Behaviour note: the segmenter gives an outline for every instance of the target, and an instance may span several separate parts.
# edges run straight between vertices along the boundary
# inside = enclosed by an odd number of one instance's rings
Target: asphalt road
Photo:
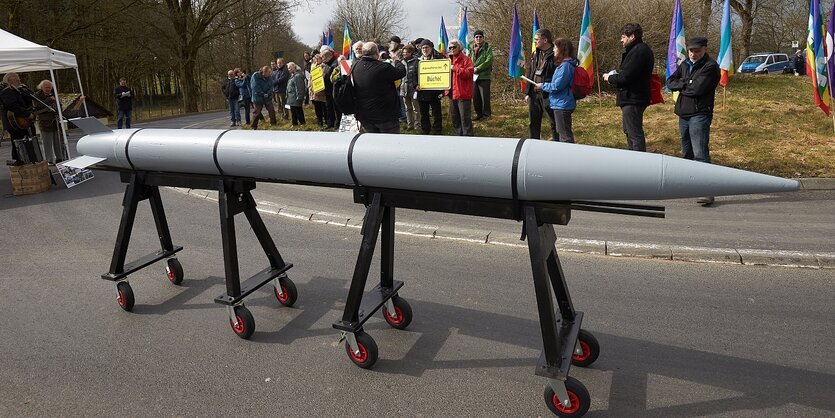
[[[410,301],[416,316],[407,331],[391,330],[379,316],[365,326],[380,348],[380,360],[372,371],[359,369],[349,361],[331,324],[340,317],[360,240],[359,231],[266,214],[264,219],[283,255],[296,266],[289,272],[301,295],[293,308],[281,307],[267,287],[246,299],[258,328],[249,342],[235,337],[228,324],[225,308],[211,301],[224,291],[218,209],[212,201],[166,189],[162,192],[175,244],[186,247],[178,256],[187,273],[183,287],[169,284],[159,263],[130,277],[138,301],[133,313],[125,313],[116,304],[115,285],[98,277],[107,270],[120,217],[123,186],[113,174],[97,173],[95,179],[71,189],[0,200],[0,247],[4,253],[0,277],[0,416],[422,416],[525,417],[550,416],[542,399],[544,379],[533,374],[541,343],[527,252],[517,248],[398,235],[395,265],[398,279],[407,283],[399,294]],[[701,264],[563,253],[562,260],[576,308],[585,312],[584,328],[594,333],[602,344],[601,358],[589,369],[572,368],[571,374],[587,386],[593,398],[589,416],[727,416],[734,417],[833,416],[835,412],[835,333],[835,280],[832,270]],[[237,231],[243,276],[256,273],[268,263],[242,217]],[[158,242],[147,204],[141,204],[129,258],[155,251]]]

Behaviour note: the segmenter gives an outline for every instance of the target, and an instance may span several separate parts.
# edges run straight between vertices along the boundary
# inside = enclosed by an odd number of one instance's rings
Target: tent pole
[[[75,67],[75,71],[77,76],[77,79],[79,83],[79,87],[81,95],[86,97],[84,94],[83,86],[81,81],[79,72],[78,67]],[[82,104],[84,108],[86,117],[89,117],[89,114],[88,109],[86,104],[86,100],[82,100]]]
[[[63,140],[68,160],[71,156],[70,151],[68,144],[67,134],[63,116],[62,111],[62,106],[59,98],[58,97],[58,86],[55,80],[55,75],[52,66],[51,60],[49,70],[51,79],[55,88],[53,89],[53,93],[56,99],[56,110],[58,114],[58,120],[59,126],[63,136]]]

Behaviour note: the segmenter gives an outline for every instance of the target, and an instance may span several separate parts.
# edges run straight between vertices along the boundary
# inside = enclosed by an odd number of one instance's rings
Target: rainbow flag
[[[334,47],[334,43],[332,30],[329,28],[328,27],[327,38],[327,44],[333,51]]]
[[[594,80],[594,59],[593,55],[595,47],[595,43],[594,29],[591,21],[589,0],[585,0],[583,16],[581,26],[577,57],[580,67],[584,68],[589,75],[593,86]]]
[[[724,4],[720,30],[721,37],[720,40],[720,47],[718,61],[721,72],[720,84],[724,87],[727,85],[730,77],[734,73],[732,50],[731,44],[732,38],[732,33],[731,31],[732,25],[729,0],[725,0]]]
[[[826,52],[823,38],[825,31],[821,13],[819,0],[811,0],[809,12],[809,19],[806,56],[807,73],[812,82],[815,101],[827,116],[830,115],[830,104],[831,98],[829,90],[827,73]]]
[[[669,37],[665,78],[668,79],[674,74],[678,67],[684,60],[688,58],[685,37],[685,30],[684,26],[680,0],[676,0],[673,13]]]
[[[349,29],[348,22],[345,20],[343,34],[342,51],[342,55],[352,60],[355,58],[354,55],[353,50],[351,47],[352,41]]]
[[[449,42],[447,31],[445,25],[443,16],[441,16],[441,19],[439,31],[439,40],[437,48],[438,51],[445,56],[447,55],[447,49]]]
[[[522,37],[521,28],[519,22],[517,9],[514,3],[514,10],[508,56],[508,75],[514,79],[518,79],[525,73],[525,62],[523,52]]]
[[[464,8],[463,12],[463,16],[460,23],[460,28],[458,34],[458,39],[461,43],[463,47],[463,53],[468,54],[468,43],[467,38],[469,34],[468,27],[467,12],[467,8]]]

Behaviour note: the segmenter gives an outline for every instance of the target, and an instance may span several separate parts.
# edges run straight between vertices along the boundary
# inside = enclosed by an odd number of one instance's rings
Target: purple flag
[[[829,79],[830,93],[832,97],[835,97],[835,89],[832,88],[832,82],[835,77],[835,4],[833,4],[833,8],[827,26],[825,44],[825,51],[827,67],[827,72]]]

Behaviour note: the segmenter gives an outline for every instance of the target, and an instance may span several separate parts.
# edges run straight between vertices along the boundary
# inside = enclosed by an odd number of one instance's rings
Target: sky
[[[459,6],[452,0],[428,0],[412,1],[401,2],[407,19],[404,19],[405,32],[398,35],[405,41],[420,37],[428,37],[437,44],[441,16],[443,15],[446,27],[457,26],[457,17]],[[323,1],[319,4],[313,4],[310,8],[306,5],[299,6],[294,12],[293,29],[302,43],[313,46],[318,44],[326,23],[331,17],[336,2],[330,1]],[[342,35],[334,33],[334,37],[338,38]]]

